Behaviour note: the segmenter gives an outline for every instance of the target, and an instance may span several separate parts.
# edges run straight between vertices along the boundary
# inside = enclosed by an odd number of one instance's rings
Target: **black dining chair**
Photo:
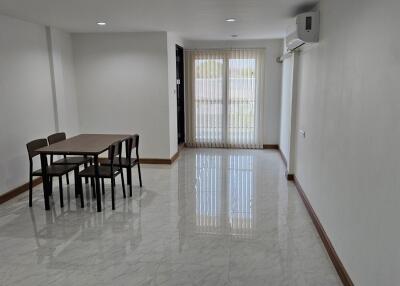
[[[139,151],[139,136],[140,135],[136,134],[132,136],[125,140],[126,144],[126,157],[120,159],[122,160],[114,159],[113,162],[108,159],[101,162],[102,165],[109,165],[112,163],[116,166],[127,169],[127,182],[130,188],[130,196],[132,196],[132,168],[138,165],[138,169],[139,183],[142,188],[142,182],[140,164]],[[133,148],[136,152],[136,158],[132,158]]]
[[[73,164],[78,166],[82,165],[86,168],[90,162],[91,165],[91,159],[85,156],[68,156],[64,155],[63,158],[56,161],[55,162],[52,154],[50,157],[50,164],[53,165],[68,165]],[[58,133],[56,133],[51,135],[47,138],[49,145],[53,144],[66,140],[66,133],[62,132]],[[69,184],[69,178],[68,173],[66,176],[67,184]],[[87,179],[85,183],[88,183]]]
[[[105,179],[111,179],[111,184],[112,206],[112,210],[115,210],[115,178],[119,175],[121,175],[121,179],[123,191],[124,198],[126,198],[124,177],[121,166],[121,161],[122,143],[123,142],[119,141],[110,146],[108,149],[108,158],[111,162],[111,164],[106,166],[104,165],[98,165],[98,173],[99,177],[102,181]],[[78,174],[80,190],[82,185],[82,178],[96,178],[95,169],[93,165],[86,168]],[[119,165],[113,165],[114,160],[118,160],[120,163]],[[83,205],[83,196],[81,196],[81,202]],[[103,185],[103,192],[104,190],[104,183]]]
[[[29,207],[32,207],[33,178],[35,176],[42,177],[42,169],[37,170],[33,172],[33,159],[40,154],[36,150],[40,149],[40,148],[48,146],[48,141],[44,137],[43,139],[39,139],[31,141],[32,142],[27,143],[27,147],[29,159]],[[50,179],[50,186],[52,186],[53,177],[58,177],[59,179],[60,201],[60,205],[62,209],[64,207],[63,198],[63,192],[62,177],[72,171],[76,172],[74,173],[76,178],[78,174],[78,169],[77,165],[72,164],[64,165],[47,165],[47,174]]]

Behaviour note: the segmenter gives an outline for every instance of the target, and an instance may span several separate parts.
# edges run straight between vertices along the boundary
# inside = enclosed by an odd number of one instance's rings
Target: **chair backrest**
[[[109,146],[108,153],[108,159],[111,160],[113,158],[118,158],[116,157],[121,156],[122,148],[122,141],[116,141],[111,145]]]
[[[60,133],[56,133],[49,136],[48,137],[47,139],[49,144],[53,144],[58,142],[66,140],[66,133],[62,132]]]
[[[35,150],[48,146],[48,144],[47,140],[43,138],[44,139],[40,139],[34,140],[26,144],[28,152],[29,159],[32,160],[32,158],[40,154]]]
[[[128,138],[127,143],[126,150],[127,158],[131,158],[132,152],[132,150],[136,148],[136,155],[137,159],[139,157],[138,153],[139,145],[139,136],[140,135],[136,134]]]
[[[140,135],[136,134],[131,137],[133,142],[131,149],[138,148],[139,146],[139,136]]]
[[[110,166],[111,170],[113,170],[114,164],[114,159],[120,160],[119,161],[119,165],[121,165],[121,161],[122,145],[122,141],[117,141],[108,147],[108,158],[110,161]]]

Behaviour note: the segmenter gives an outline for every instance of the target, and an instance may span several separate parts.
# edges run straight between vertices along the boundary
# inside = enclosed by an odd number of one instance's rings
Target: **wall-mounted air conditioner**
[[[286,38],[286,46],[288,51],[292,51],[307,43],[313,43],[318,42],[319,38],[319,12],[306,12],[308,13],[299,14],[296,18],[296,24]]]

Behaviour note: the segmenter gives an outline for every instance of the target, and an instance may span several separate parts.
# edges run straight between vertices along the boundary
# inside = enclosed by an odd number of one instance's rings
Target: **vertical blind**
[[[186,125],[187,143],[192,146],[207,147],[262,148],[262,126],[264,61],[265,49],[231,49],[229,50],[191,50],[185,51],[185,71],[188,82],[186,92],[187,96],[186,105]]]

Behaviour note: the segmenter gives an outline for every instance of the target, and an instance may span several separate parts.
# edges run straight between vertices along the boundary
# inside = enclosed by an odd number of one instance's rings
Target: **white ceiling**
[[[53,26],[71,32],[105,32],[152,31],[168,31],[177,33],[188,39],[229,39],[233,33],[239,35],[238,39],[251,39],[282,38],[291,19],[295,14],[309,8],[315,0],[0,0],[0,13],[13,16],[33,22]],[[223,20],[232,17],[237,18],[237,23],[227,23]],[[99,21],[106,21],[108,26],[100,27],[95,24]]]

